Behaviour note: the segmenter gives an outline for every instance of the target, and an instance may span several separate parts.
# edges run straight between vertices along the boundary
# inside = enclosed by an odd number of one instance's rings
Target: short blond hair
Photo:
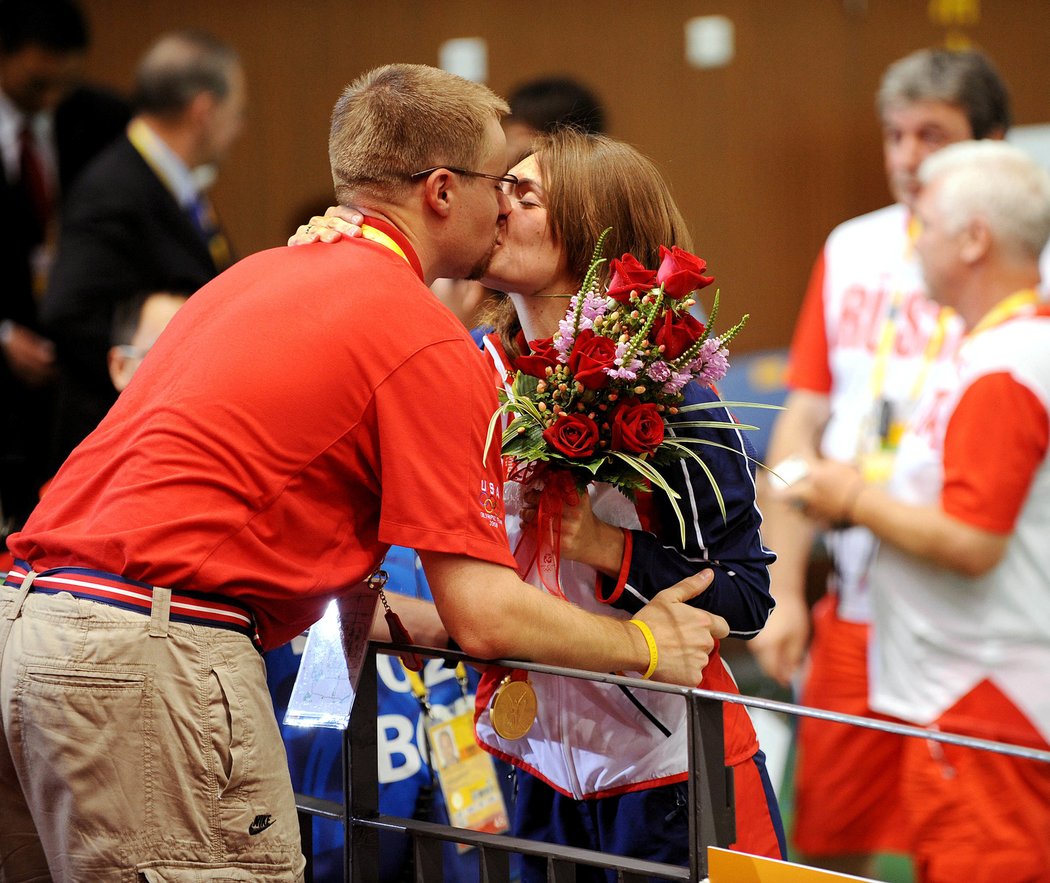
[[[506,102],[486,87],[442,70],[423,65],[391,64],[367,72],[344,89],[333,110],[329,143],[329,155],[337,201],[345,205],[365,195],[389,201],[403,194],[411,174],[433,166],[449,165],[475,169],[483,151],[486,127],[491,119],[498,120],[510,110]]]

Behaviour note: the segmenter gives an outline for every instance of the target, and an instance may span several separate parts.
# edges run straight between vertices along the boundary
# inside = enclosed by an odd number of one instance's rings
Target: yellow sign
[[[947,30],[945,36],[945,48],[954,51],[963,51],[973,48],[973,40],[960,29],[974,27],[980,23],[980,0],[929,0],[928,9],[928,17],[933,24],[944,26]]]
[[[928,7],[928,15],[932,23],[950,26],[972,27],[980,22],[980,0],[930,0]]]
[[[710,883],[832,883],[836,881],[857,881],[868,879],[811,868],[782,861],[752,856],[710,846],[708,850]]]

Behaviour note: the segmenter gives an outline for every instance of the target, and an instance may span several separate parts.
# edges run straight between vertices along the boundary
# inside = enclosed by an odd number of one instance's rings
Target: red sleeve
[[[948,421],[944,445],[944,480],[941,504],[946,513],[974,527],[1001,534],[1011,532],[1025,501],[1035,473],[1045,458],[1050,440],[1050,423],[1045,406],[1032,391],[1009,374],[1004,372],[982,376],[966,390]]]
[[[430,345],[393,372],[376,391],[376,412],[382,492],[379,541],[419,549],[460,554],[513,567],[517,566],[509,550],[504,522],[503,473],[499,449],[500,434],[497,430],[487,451],[483,454],[489,422],[498,405],[488,360],[466,339]]]
[[[801,389],[822,393],[831,393],[832,380],[829,362],[824,295],[825,259],[823,250],[814,265],[792,340],[786,374],[786,384],[791,389]]]

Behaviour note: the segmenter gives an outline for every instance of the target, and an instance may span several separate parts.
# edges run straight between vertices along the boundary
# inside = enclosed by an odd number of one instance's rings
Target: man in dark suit
[[[177,32],[160,37],[139,65],[136,85],[138,113],[125,133],[92,161],[69,196],[61,227],[60,244],[41,309],[42,319],[57,348],[60,373],[58,410],[52,464],[57,468],[69,453],[96,426],[115,399],[105,363],[115,304],[144,291],[169,290],[194,291],[230,264],[229,250],[205,195],[216,168],[240,130],[245,102],[245,77],[234,50],[211,36],[194,32]]]
[[[54,346],[39,330],[37,302],[45,284],[62,197],[88,162],[123,130],[131,114],[126,102],[112,93],[77,83],[89,37],[84,17],[71,0],[0,0],[0,280],[0,390],[10,414],[32,414],[37,427],[49,424],[53,398]],[[50,474],[39,435],[5,433],[0,440],[0,534],[18,526],[35,503],[40,483]]]

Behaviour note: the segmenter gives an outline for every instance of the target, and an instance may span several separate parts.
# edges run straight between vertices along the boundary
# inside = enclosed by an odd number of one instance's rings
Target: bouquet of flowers
[[[630,253],[612,261],[609,288],[602,292],[599,276],[606,230],[600,239],[580,291],[573,296],[556,335],[529,343],[531,353],[516,360],[517,373],[509,389],[501,392],[501,405],[490,426],[489,438],[503,414],[510,419],[501,439],[510,477],[519,479],[554,466],[570,472],[579,490],[592,481],[611,483],[631,499],[637,491],[659,486],[668,495],[684,531],[685,525],[675,494],[655,467],[688,457],[696,461],[710,480],[725,518],[724,505],[713,475],[691,446],[716,442],[668,433],[666,423],[668,416],[738,403],[716,402],[683,406],[683,388],[693,380],[710,385],[726,375],[728,344],[746,324],[747,314],[725,333],[717,335],[711,330],[720,306],[716,292],[706,325],[690,314],[695,292],[711,284],[705,261],[677,247],[660,247],[661,263],[656,271],[645,267]],[[679,427],[738,427],[742,425],[710,420],[693,422],[675,421]]]

